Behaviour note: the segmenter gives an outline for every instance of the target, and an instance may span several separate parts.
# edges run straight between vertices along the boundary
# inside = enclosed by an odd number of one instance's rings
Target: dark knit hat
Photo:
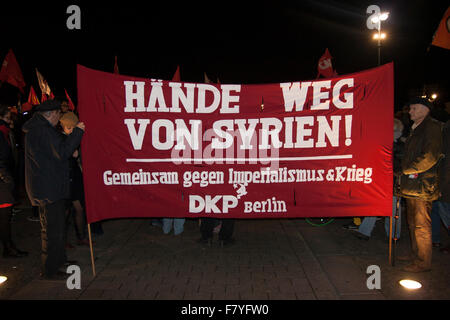
[[[36,107],[36,111],[51,111],[61,109],[61,104],[59,101],[53,100],[47,100],[45,101]]]
[[[409,106],[413,104],[420,104],[430,109],[431,111],[433,108],[433,106],[431,102],[430,102],[425,98],[421,98],[417,97],[410,100],[408,104]]]

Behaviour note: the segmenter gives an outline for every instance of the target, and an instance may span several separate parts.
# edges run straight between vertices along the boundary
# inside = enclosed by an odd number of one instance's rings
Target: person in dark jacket
[[[17,249],[12,240],[11,233],[11,210],[15,201],[13,193],[15,183],[12,172],[14,167],[14,163],[10,137],[10,131],[11,113],[7,105],[0,105],[0,236],[3,247],[3,257],[8,258],[16,258],[26,256],[28,252]]]
[[[444,157],[440,163],[439,168],[439,184],[440,196],[438,200],[433,202],[432,211],[432,230],[433,246],[440,247],[440,237],[441,219],[448,231],[450,231],[450,120],[448,120],[443,129],[442,138],[443,136],[442,147]],[[449,253],[450,246],[441,249],[442,252]]]
[[[61,278],[67,275],[60,269],[66,262],[64,237],[65,227],[65,201],[70,197],[69,190],[69,160],[73,153],[80,143],[85,128],[84,123],[80,122],[69,136],[65,138],[62,133],[55,128],[59,121],[61,114],[61,107],[60,102],[53,100],[48,100],[37,106],[34,116],[23,125],[23,130],[25,134],[25,184],[28,196],[33,205],[39,206],[39,211],[41,223],[41,229],[42,251],[41,255],[42,269],[42,277],[47,278]]]
[[[438,167],[439,161],[442,156],[442,136],[441,138],[442,124],[429,116],[432,107],[431,103],[426,99],[418,98],[410,101],[410,117],[413,122],[410,134],[405,143],[404,156],[402,160],[402,174],[400,177],[400,190],[401,196],[406,198],[407,212],[407,219],[409,227],[411,240],[412,254],[409,258],[413,262],[402,269],[408,272],[418,272],[429,271],[431,267],[432,246],[431,227],[431,215],[432,202],[439,197],[438,180]]]

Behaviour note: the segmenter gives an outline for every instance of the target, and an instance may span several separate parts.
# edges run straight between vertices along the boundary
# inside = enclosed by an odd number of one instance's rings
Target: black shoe
[[[367,241],[371,238],[370,237],[363,234],[357,231],[353,233],[352,233],[355,237],[361,240],[363,240]]]
[[[353,223],[348,223],[350,224],[343,225],[342,228],[349,230],[356,230],[360,227],[358,226]]]
[[[19,250],[18,249],[8,248],[10,249],[5,249],[3,253],[3,257],[6,258],[19,258],[24,257],[28,255],[28,252]]]
[[[235,240],[231,238],[230,239],[220,240],[220,245],[222,248],[225,247],[233,245],[235,242]]]

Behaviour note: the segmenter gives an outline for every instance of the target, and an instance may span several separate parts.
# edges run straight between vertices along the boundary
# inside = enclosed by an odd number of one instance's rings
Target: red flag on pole
[[[24,91],[23,88],[26,85],[19,65],[13,52],[11,48],[5,58],[3,62],[2,67],[0,71],[0,81],[4,81],[9,83],[14,86],[19,88],[23,94]]]
[[[115,56],[114,71],[115,74],[119,74],[118,62],[117,61],[117,56]]]
[[[47,82],[43,77],[41,73],[36,69],[36,73],[38,80],[39,86],[41,90],[42,94],[42,98],[45,94],[46,95],[50,97],[52,96],[52,93],[50,88]],[[43,101],[47,100],[47,97],[45,97],[45,100],[41,99],[43,103]]]
[[[28,100],[27,102],[32,105],[39,105],[40,103],[38,98],[33,87],[31,85],[30,90]]]
[[[178,65],[177,68],[173,76],[172,81],[177,82],[181,82],[180,73],[180,68]]]
[[[318,73],[317,77],[318,79],[320,75],[322,75],[327,78],[330,77],[336,76],[337,74],[333,69],[331,61],[332,57],[327,47],[325,52],[319,60],[318,65]]]
[[[448,7],[445,13],[443,18],[440,23],[435,33],[432,41],[432,45],[441,47],[450,50],[450,7]]]
[[[75,107],[66,89],[64,89],[68,102],[69,106],[69,110],[72,111],[76,110],[75,109]]]

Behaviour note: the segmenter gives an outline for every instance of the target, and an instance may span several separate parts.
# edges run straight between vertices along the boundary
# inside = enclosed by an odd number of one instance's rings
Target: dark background
[[[381,10],[390,12],[389,19],[382,23],[382,30],[388,34],[381,49],[382,63],[394,61],[395,93],[395,108],[399,109],[413,95],[421,95],[423,88],[438,93],[437,104],[448,101],[450,50],[431,46],[432,38],[448,5],[448,1],[297,1],[247,2],[243,1],[189,1],[179,2],[132,1],[110,2],[89,1],[32,2],[10,1],[1,4],[0,19],[1,40],[0,53],[1,62],[11,47],[22,70],[27,86],[21,100],[27,100],[30,84],[41,95],[35,72],[36,67],[48,82],[55,96],[64,96],[65,87],[76,104],[76,64],[112,73],[116,55],[120,73],[134,76],[170,80],[179,64],[181,71],[181,80],[187,82],[203,82],[204,71],[213,82],[246,84],[257,83],[275,83],[315,79],[317,75],[317,63],[327,47],[333,57],[333,66],[340,75],[356,72],[377,66],[377,42],[371,38],[375,31],[366,28],[366,8],[372,4],[380,5]],[[70,4],[79,4],[81,11],[81,30],[67,30],[66,22],[70,15],[65,12]],[[5,83],[0,89],[0,102],[16,104],[19,90]]]

